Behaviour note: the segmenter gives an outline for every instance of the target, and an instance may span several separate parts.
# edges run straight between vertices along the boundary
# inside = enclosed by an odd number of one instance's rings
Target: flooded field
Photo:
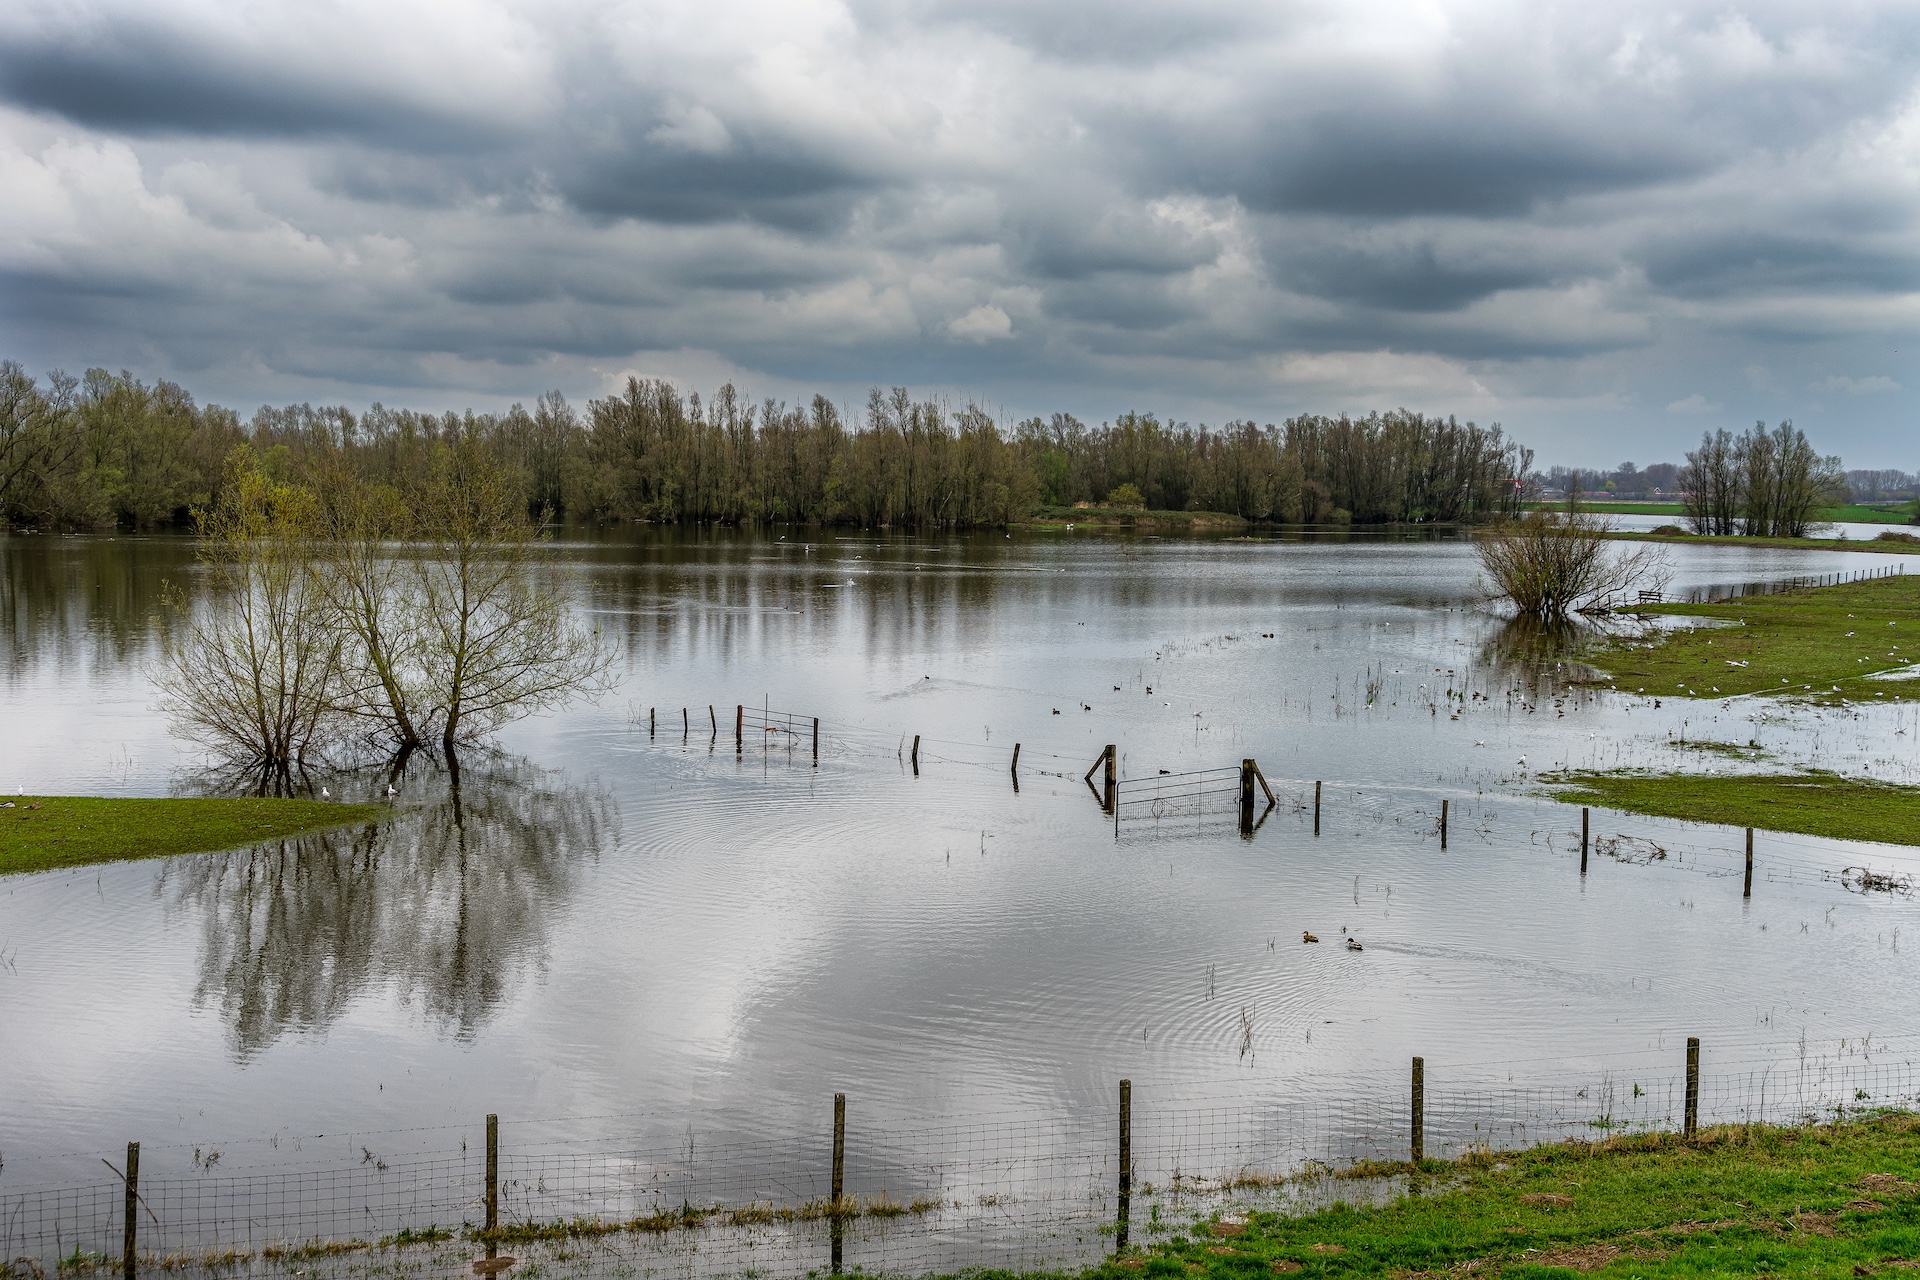
[[[99,1159],[141,1139],[144,1172],[184,1178],[279,1167],[389,1164],[466,1147],[492,1112],[510,1150],[668,1150],[744,1200],[799,1202],[826,1194],[820,1149],[836,1091],[849,1095],[849,1190],[911,1198],[915,1168],[988,1160],[998,1144],[1103,1142],[1120,1078],[1131,1079],[1147,1159],[1197,1172],[1242,1138],[1210,1136],[1206,1114],[1261,1111],[1254,1130],[1283,1163],[1342,1153],[1305,1140],[1362,1111],[1390,1148],[1415,1054],[1441,1111],[1429,1150],[1490,1140],[1492,1124],[1668,1123],[1686,1037],[1701,1037],[1710,1111],[1751,1114],[1756,1079],[1771,1108],[1828,1107],[1837,1088],[1912,1100],[1920,1023],[1898,995],[1920,980],[1920,913],[1903,890],[1861,892],[1860,867],[1898,879],[1915,870],[1911,850],[1762,834],[1752,901],[1741,900],[1741,832],[1594,812],[1594,855],[1581,875],[1578,812],[1541,795],[1537,774],[1563,765],[1749,768],[1809,766],[1920,783],[1916,707],[1806,707],[1569,689],[1564,643],[1479,604],[1472,550],[1450,537],[1361,536],[1331,541],[1092,539],[1069,535],[924,539],[634,532],[560,542],[580,606],[621,643],[623,684],[601,704],[526,723],[463,760],[458,789],[432,759],[408,763],[386,823],[252,850],[0,880],[0,1195],[100,1178]],[[182,539],[0,539],[7,733],[0,735],[0,791],[200,795],[230,785],[165,729],[148,678],[162,581],[192,582],[192,547]],[[1674,591],[1900,563],[1898,555],[1674,548]],[[1243,837],[1232,769],[1255,758],[1277,801]],[[1117,746],[1118,817],[1081,780],[1107,743]],[[378,766],[325,778],[336,797],[382,798],[390,775]],[[574,1211],[645,1203],[578,1172]],[[458,1192],[440,1222],[472,1210]]]

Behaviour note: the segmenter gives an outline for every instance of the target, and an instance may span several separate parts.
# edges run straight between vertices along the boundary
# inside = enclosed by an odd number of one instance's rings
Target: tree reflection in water
[[[515,757],[435,759],[419,752],[401,768],[400,799],[389,817],[370,825],[273,842],[231,853],[170,861],[158,888],[173,908],[203,915],[203,936],[196,1004],[219,1003],[237,1057],[243,1061],[272,1045],[285,1032],[326,1028],[364,992],[385,984],[456,1038],[471,1038],[527,966],[541,963],[552,920],[573,890],[580,866],[618,836],[612,798],[599,786],[581,786]]]
[[[1488,687],[1516,689],[1532,700],[1557,696],[1573,681],[1593,679],[1598,673],[1581,659],[1587,644],[1614,629],[1598,618],[1546,619],[1521,613],[1507,622],[1482,645],[1480,659]]]

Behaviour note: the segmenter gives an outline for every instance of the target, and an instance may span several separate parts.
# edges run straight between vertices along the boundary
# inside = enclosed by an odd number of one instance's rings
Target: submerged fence
[[[858,1099],[823,1099],[816,1131],[783,1138],[662,1139],[641,1117],[606,1117],[355,1135],[358,1152],[301,1154],[282,1141],[232,1160],[213,1150],[149,1147],[149,1173],[140,1174],[138,1145],[102,1157],[100,1175],[75,1184],[0,1189],[0,1273],[12,1277],[152,1271],[319,1275],[382,1269],[413,1275],[487,1274],[531,1259],[577,1269],[771,1277],[848,1269],[921,1275],[980,1267],[1077,1266],[1176,1230],[1229,1204],[1287,1207],[1392,1193],[1409,1160],[1718,1123],[1810,1123],[1920,1103],[1920,1057],[1865,1043],[1828,1056],[1728,1062],[1702,1076],[1697,1046],[1604,1070],[1582,1087],[1524,1088],[1461,1081],[1464,1069],[1413,1061],[1411,1078],[1364,1080],[1350,1103],[1313,1103],[1278,1086],[1203,1102],[1160,1097],[1149,1082],[1123,1083],[1112,1103],[1048,1117],[911,1129],[862,1120]],[[31,1161],[5,1169],[7,1184],[31,1175]],[[1370,1183],[1328,1178],[1341,1169],[1369,1174]],[[412,1140],[417,1149],[401,1156],[374,1151]]]

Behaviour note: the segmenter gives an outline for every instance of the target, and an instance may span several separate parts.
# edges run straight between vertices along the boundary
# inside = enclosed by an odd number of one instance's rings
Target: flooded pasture
[[[639,531],[570,536],[555,547],[586,610],[622,650],[622,685],[602,702],[519,724],[450,772],[426,756],[407,762],[386,821],[246,850],[0,880],[0,1196],[99,1179],[99,1160],[140,1139],[144,1172],[178,1181],[300,1166],[383,1171],[439,1153],[463,1162],[493,1112],[507,1152],[575,1161],[563,1204],[531,1164],[518,1193],[527,1213],[638,1212],[651,1203],[819,1201],[833,1094],[848,1095],[847,1186],[854,1195],[989,1204],[988,1167],[1004,1153],[1072,1148],[1101,1177],[1119,1080],[1131,1079],[1146,1182],[1375,1152],[1403,1159],[1407,1061],[1425,1058],[1431,1152],[1611,1124],[1670,1124],[1686,1037],[1702,1039],[1708,1116],[1781,1118],[1845,1101],[1913,1101],[1920,1026],[1897,995],[1920,978],[1910,850],[1762,833],[1752,900],[1741,899],[1741,832],[1595,811],[1593,852],[1582,875],[1578,812],[1542,795],[1536,775],[1557,767],[1819,768],[1920,782],[1916,705],[1830,707],[1573,687],[1565,637],[1507,620],[1480,602],[1472,549],[1448,535],[1192,540],[1034,535],[928,538]],[[159,717],[150,679],[162,582],[195,580],[188,541],[127,537],[0,539],[5,714],[0,791],[199,795],[233,785]],[[1674,591],[1897,564],[1898,555],[1674,547]],[[1275,794],[1243,833],[1236,769],[1252,757]],[[389,771],[325,774],[342,799],[384,798]],[[1118,812],[1082,778],[1108,743],[1117,746]],[[649,1188],[620,1182],[641,1151],[663,1152]],[[471,1220],[471,1194],[453,1191],[437,1221]]]

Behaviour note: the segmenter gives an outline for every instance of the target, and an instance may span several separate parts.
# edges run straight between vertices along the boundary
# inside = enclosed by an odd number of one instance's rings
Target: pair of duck
[[[1362,944],[1355,938],[1350,937],[1345,940],[1346,949],[1357,952],[1363,950]],[[1310,932],[1303,932],[1303,943],[1317,943],[1321,940]]]

